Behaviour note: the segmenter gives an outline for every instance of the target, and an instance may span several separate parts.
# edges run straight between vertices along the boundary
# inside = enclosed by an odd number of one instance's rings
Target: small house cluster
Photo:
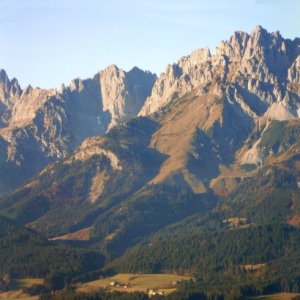
[[[161,291],[156,291],[152,289],[151,288],[148,292],[148,296],[150,297],[158,295],[163,295],[165,294]]]
[[[110,286],[114,287],[118,287],[126,289],[129,287],[121,282],[116,281],[112,281],[110,284]]]

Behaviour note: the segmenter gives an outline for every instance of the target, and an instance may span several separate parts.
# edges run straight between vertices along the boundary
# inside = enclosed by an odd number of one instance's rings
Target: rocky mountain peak
[[[256,26],[249,36],[249,43],[248,47],[252,47],[256,51],[261,49],[262,48],[271,48],[272,45],[277,45],[279,44],[284,40],[278,31],[274,33],[270,33],[265,29],[260,26]]]
[[[24,95],[24,96],[29,94],[33,89],[34,88],[30,85],[26,86],[26,88],[22,91],[22,95]]]
[[[141,70],[136,67],[128,72],[123,71],[114,65],[111,65],[99,73],[99,77],[101,89],[101,93],[103,106],[103,110],[111,112],[111,121],[109,128],[117,124],[130,117],[137,115],[148,95],[150,95],[154,82],[156,79],[156,75],[146,71],[147,72]]]
[[[249,35],[246,33],[242,31],[237,31],[230,37],[229,41],[222,41],[218,46],[216,49],[216,55],[218,56],[225,55],[229,57],[232,56],[237,56],[240,58],[244,55],[245,49],[247,45],[247,43],[249,39]]]
[[[261,26],[262,25],[257,25],[253,30],[252,29],[251,36],[258,36],[260,37],[262,35],[269,35],[268,31]]]
[[[113,79],[111,80],[115,80],[115,78],[120,78],[124,77],[126,72],[123,70],[119,68],[114,64],[112,64],[107,67],[99,72],[99,76],[102,77],[107,77]]]
[[[141,69],[136,66],[135,66],[130,70],[128,71],[129,75],[130,73],[139,74],[143,73],[150,74],[151,74],[151,72],[146,70],[145,71]],[[155,73],[154,75],[156,76]]]
[[[193,52],[189,55],[180,59],[177,63],[167,66],[165,72],[160,75],[155,84],[151,95],[146,101],[139,115],[147,115],[157,111],[170,102],[174,98],[181,96],[193,90],[194,88],[214,82],[220,82],[225,86],[233,85],[238,86],[243,90],[247,90],[269,106],[274,102],[278,101],[282,101],[286,94],[286,84],[290,81],[294,81],[298,79],[299,73],[297,65],[297,57],[299,54],[299,41],[284,39],[279,32],[270,33],[259,25],[249,34],[242,31],[237,31],[226,41],[222,41],[216,49],[215,55],[211,55],[208,49],[200,49]],[[254,112],[247,108],[247,113],[253,114]],[[250,103],[243,105],[244,108],[249,106]],[[260,110],[260,114],[265,112]]]
[[[76,78],[72,80],[69,87],[71,91],[81,91],[83,88],[83,82],[80,78]]]
[[[288,74],[288,80],[293,83],[299,83],[300,81],[300,55],[298,55],[296,59],[290,68],[289,67]]]
[[[17,102],[12,109],[12,115],[9,126],[13,128],[16,127],[21,127],[26,124],[30,124],[34,119],[37,113],[41,109],[43,109],[43,105],[47,102],[50,97],[57,95],[57,91],[54,89],[49,89],[34,88],[30,85],[25,88]]]
[[[0,84],[3,84],[7,89],[11,88],[15,90],[13,91],[19,95],[21,94],[21,89],[16,78],[13,78],[10,80],[5,70],[4,69],[0,69]]]
[[[14,78],[11,80],[9,79],[5,70],[1,69],[0,70],[0,111],[5,111],[11,109],[13,105],[17,100],[20,96],[22,92],[21,88],[19,85],[18,81]]]
[[[195,66],[203,63],[207,61],[211,56],[210,50],[207,48],[201,48],[193,51],[190,55],[186,56],[185,56],[178,61],[178,66],[185,72],[189,70]]]
[[[127,77],[130,78],[143,78],[150,81],[149,82],[149,83],[145,82],[146,86],[147,84],[148,86],[150,82],[152,86],[152,88],[154,83],[157,78],[156,74],[151,72],[147,70],[143,70],[139,68],[136,66],[135,65],[132,69],[127,72]]]
[[[100,71],[100,73],[106,72],[110,72],[115,73],[119,72],[120,70],[122,71],[124,71],[119,68],[118,67],[118,66],[114,64],[111,64],[104,69],[105,70]]]
[[[99,72],[91,78],[85,79],[76,78],[70,82],[69,86],[62,85],[60,89],[46,89],[34,88],[30,85],[22,91],[19,86],[17,80],[9,81],[5,71],[0,71],[0,170],[0,194],[9,190],[33,176],[50,162],[57,161],[72,151],[86,138],[103,134],[113,126],[136,115],[144,103],[145,100],[150,94],[157,75],[134,68],[127,73],[114,65],[110,66]],[[11,178],[6,178],[7,169],[11,173]]]
[[[204,130],[209,130],[218,122],[222,125],[231,118],[228,111],[234,111],[248,120],[247,133],[258,118],[275,119],[281,120],[295,118],[300,114],[299,84],[300,72],[300,39],[290,40],[284,39],[279,32],[269,33],[259,25],[250,34],[238,30],[226,41],[221,42],[213,56],[208,48],[198,49],[180,59],[175,63],[167,65],[166,69],[158,78],[153,74],[135,67],[127,72],[112,64],[92,77],[84,80],[77,78],[71,81],[70,85],[54,90],[50,90],[28,87],[22,92],[16,79],[9,80],[5,71],[0,70],[0,142],[2,146],[0,150],[0,165],[3,170],[9,168],[11,174],[26,174],[21,178],[13,177],[10,182],[19,184],[33,175],[50,162],[60,159],[75,149],[86,138],[103,134],[114,126],[138,114],[147,115],[158,111],[171,102],[181,103],[183,110],[188,108],[195,113],[194,119],[198,120],[200,113],[204,114],[201,120],[208,120],[205,124],[200,124]],[[191,135],[186,145],[192,141],[196,123],[191,124],[190,112],[187,112],[183,125],[178,127],[178,131],[191,125]],[[192,106],[192,99],[201,97],[201,110],[197,101]],[[168,133],[174,129],[171,121]],[[6,191],[13,188],[5,186],[2,190]],[[182,136],[187,137],[185,128]],[[177,138],[171,141],[176,145]],[[0,194],[2,184],[0,179]],[[33,171],[32,165],[37,166]],[[191,103],[184,103],[185,99]],[[169,155],[168,149],[164,152]]]
[[[8,77],[4,69],[0,69],[0,82],[3,82],[4,83],[8,81]]]

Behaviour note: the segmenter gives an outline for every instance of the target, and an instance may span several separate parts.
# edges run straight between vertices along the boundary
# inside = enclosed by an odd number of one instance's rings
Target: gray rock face
[[[293,83],[299,84],[300,80],[300,55],[298,55],[298,56],[294,62],[288,70],[288,80]]]
[[[283,39],[278,32],[270,33],[258,26],[251,34],[236,31],[229,41],[221,42],[213,56],[208,49],[195,50],[191,55],[182,58],[175,64],[169,65],[153,85],[155,77],[136,68],[126,73],[113,65],[86,80],[74,79],[68,87],[62,86],[60,91],[27,88],[11,108],[11,114],[7,127],[0,130],[0,190],[7,191],[31,176],[50,162],[60,160],[59,164],[48,165],[39,175],[7,197],[2,198],[1,205],[6,213],[49,235],[82,229],[92,224],[94,232],[100,232],[96,239],[106,242],[127,238],[133,225],[142,224],[147,213],[150,226],[153,220],[158,220],[157,211],[164,211],[169,197],[171,210],[167,210],[167,218],[191,206],[194,214],[194,199],[181,206],[176,206],[190,197],[184,191],[189,191],[201,199],[210,199],[211,194],[226,196],[237,188],[239,183],[266,168],[294,169],[295,187],[299,177],[300,129],[299,38],[292,41]],[[118,127],[111,128],[106,135],[96,136],[129,117],[136,115],[143,104],[140,114],[153,114],[151,118],[134,118]],[[108,223],[114,225],[102,232],[99,228]],[[132,215],[137,216],[137,223],[132,223]],[[179,200],[173,201],[175,195],[180,194]]]
[[[98,73],[94,77],[85,80],[75,79],[67,87],[63,85],[60,90],[35,89],[29,86],[23,92],[15,79],[10,81],[4,71],[0,72],[0,194],[10,190],[31,177],[51,162],[59,160],[74,150],[85,138],[102,134],[114,126],[133,116],[140,115],[148,115],[159,111],[173,101],[187,95],[190,103],[181,103],[182,111],[189,108],[194,114],[195,124],[205,131],[210,130],[217,121],[224,126],[232,120],[232,115],[223,113],[225,109],[235,112],[248,122],[244,134],[261,124],[268,126],[269,120],[287,120],[299,117],[300,113],[300,39],[290,40],[284,39],[279,32],[269,33],[259,25],[249,34],[239,31],[234,33],[228,41],[222,41],[213,55],[206,49],[198,49],[172,65],[168,65],[158,79],[154,74],[134,68],[127,73],[113,65]],[[164,139],[155,143],[159,145],[159,151],[170,156],[170,164],[165,166],[166,174],[170,173],[169,165],[176,165],[179,151],[173,151],[179,140],[175,138],[167,143]],[[186,128],[191,127],[190,139],[185,142],[188,149],[195,131],[188,111],[182,121],[182,138],[188,137]],[[245,163],[260,159],[257,150],[254,145],[243,157]],[[174,130],[174,124],[171,120],[162,136],[169,136]],[[221,107],[220,103],[225,96],[227,105]],[[201,102],[194,101],[192,97],[201,97]],[[235,140],[243,140],[237,133]],[[222,130],[232,131],[230,127],[222,128]],[[184,166],[185,153],[181,158]]]
[[[15,78],[11,80],[10,81],[6,73],[3,69],[0,69],[0,127],[4,127],[10,117],[10,110],[16,101],[20,96],[22,92],[17,80]]]
[[[150,95],[156,77],[151,73],[142,71],[136,67],[127,73],[119,69],[114,65],[113,64],[98,74],[101,87],[101,94],[103,101],[103,110],[111,112],[111,121],[108,127],[111,127],[131,117],[136,116],[144,103],[148,95]]]
[[[284,100],[291,110],[297,110],[299,107],[299,90],[289,83],[299,84],[299,64],[300,40],[296,39],[293,41],[283,38],[279,32],[269,33],[261,27],[257,26],[250,35],[244,32],[235,32],[228,41],[222,41],[216,50],[216,54],[211,56],[208,49],[200,49],[194,52],[189,56],[182,58],[176,64],[168,65],[165,71],[156,81],[151,95],[146,101],[139,115],[147,115],[157,111],[178,96],[182,96],[196,87],[200,87],[213,82],[220,82],[224,86],[232,86],[240,94],[244,95],[240,98],[248,114],[253,115],[262,115],[270,105],[275,102]],[[297,101],[291,100],[296,95]],[[255,109],[250,106],[257,106]]]
[[[10,81],[4,71],[0,71],[0,115],[1,119],[0,138],[0,195],[29,179],[49,163],[61,159],[76,148],[85,138],[105,133],[111,127],[137,114],[148,95],[149,96],[156,77],[154,74],[135,68],[128,72],[119,69],[115,66],[111,66],[97,74],[92,78],[84,80],[74,79],[68,87],[62,86],[60,90],[50,89],[50,90],[28,87],[22,91],[15,79]]]

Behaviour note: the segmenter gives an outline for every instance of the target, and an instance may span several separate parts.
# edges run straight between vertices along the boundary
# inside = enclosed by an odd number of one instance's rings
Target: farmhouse
[[[151,288],[148,292],[148,296],[150,297],[158,295],[162,295],[165,294],[161,291],[155,291],[152,289]]]
[[[121,282],[116,281],[112,281],[111,283],[110,281],[110,286],[115,287],[123,287],[123,288],[127,289],[127,285],[126,285]]]

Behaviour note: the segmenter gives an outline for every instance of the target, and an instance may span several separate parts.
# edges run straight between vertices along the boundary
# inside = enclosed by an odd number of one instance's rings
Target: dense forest
[[[221,295],[233,295],[250,296],[283,291],[290,292],[300,292],[300,272],[298,267],[300,263],[300,228],[288,224],[292,217],[299,214],[300,200],[299,190],[291,167],[289,160],[284,167],[262,168],[254,177],[244,180],[234,192],[220,200],[217,206],[209,212],[200,212],[165,228],[128,251],[120,258],[114,261],[110,266],[115,272],[172,272],[183,273],[188,270],[195,276],[196,280],[192,285],[195,290],[209,294],[217,291]]]
[[[134,248],[116,262],[116,270],[122,272],[161,272],[165,271],[180,272],[187,270],[192,270],[196,278],[195,284],[199,291],[210,292],[217,291],[227,294],[234,288],[242,290],[245,295],[255,295],[269,292],[290,291],[298,292],[300,288],[300,272],[298,268],[300,261],[300,230],[284,225],[278,224],[230,230],[217,232],[209,231],[201,233],[192,232],[188,235],[178,232],[169,232],[174,235],[172,241],[162,236],[155,238],[141,246]]]
[[[4,217],[0,217],[0,273],[1,277],[6,276],[13,278],[32,277],[40,277],[47,278],[53,289],[61,288],[73,278],[80,274],[89,272],[96,269],[100,269],[104,264],[104,256],[99,253],[99,251],[60,245],[53,242],[49,241],[30,229],[25,228]]]
[[[29,276],[46,278],[42,299],[148,299],[143,293],[130,294],[110,293],[103,291],[96,294],[83,295],[72,292],[72,283],[96,279],[100,276],[122,272],[139,273],[187,273],[192,275],[196,280],[179,284],[177,293],[163,297],[167,299],[242,299],[246,297],[279,292],[300,292],[300,228],[288,224],[291,217],[299,213],[299,192],[294,177],[284,168],[262,168],[255,177],[247,179],[229,196],[220,200],[215,208],[209,211],[196,208],[194,214],[165,227],[169,223],[168,219],[159,219],[161,209],[159,204],[169,205],[173,216],[176,211],[183,217],[180,198],[184,198],[184,204],[191,194],[183,189],[169,188],[165,186],[158,187],[155,193],[150,194],[141,202],[136,200],[137,209],[126,214],[130,219],[117,220],[127,228],[124,240],[133,241],[145,231],[150,235],[126,251],[124,255],[115,257],[109,252],[109,248],[91,248],[96,242],[82,244],[78,243],[66,244],[50,241],[30,229],[24,227],[5,217],[1,217],[0,236],[1,241],[0,258],[0,276],[22,277]],[[97,222],[93,234],[104,237],[107,231],[113,224],[105,221],[104,216],[101,228]],[[154,216],[153,211],[157,211],[157,221],[147,229],[147,216]],[[122,238],[109,245],[115,250],[122,244]],[[149,196],[153,204],[157,198],[157,206],[147,206]],[[135,225],[141,218],[145,227],[139,228]],[[104,258],[99,249],[110,254]],[[68,289],[63,291],[52,292],[52,290]],[[191,197],[191,203],[198,199]],[[138,205],[146,209],[141,210]],[[252,192],[255,188],[255,197]],[[164,196],[167,201],[163,202]]]

